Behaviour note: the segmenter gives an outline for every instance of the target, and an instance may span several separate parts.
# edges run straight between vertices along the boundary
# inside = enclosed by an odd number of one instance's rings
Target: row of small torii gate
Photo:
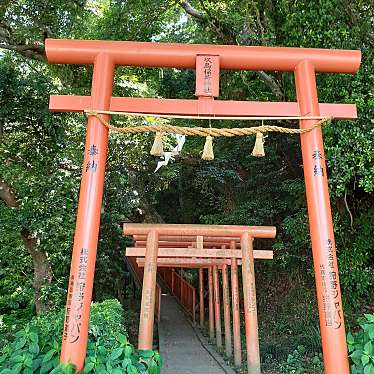
[[[214,118],[257,117],[266,118],[277,116],[286,119],[298,117],[301,129],[310,128],[321,118],[348,119],[357,119],[356,105],[352,104],[333,104],[319,103],[316,82],[316,73],[356,73],[362,60],[360,51],[273,47],[257,47],[104,41],[47,39],[45,45],[47,59],[50,63],[71,64],[93,64],[93,72],[91,96],[50,96],[50,109],[54,111],[101,111],[103,120],[109,121],[111,112],[133,113],[153,115]],[[93,284],[103,191],[108,138],[108,129],[98,117],[90,116],[88,121],[81,182],[62,343],[61,361],[74,363],[79,371],[83,370],[87,344],[89,315]],[[321,128],[317,127],[300,135],[314,266],[325,372],[329,374],[349,374],[349,369],[340,286]],[[260,373],[257,328],[257,318],[253,262],[256,252],[252,252],[252,240],[258,237],[275,237],[275,228],[234,226],[162,226],[130,225],[125,227],[125,235],[141,235],[146,242],[142,301],[139,337],[139,349],[151,348],[151,336],[153,325],[155,278],[159,254],[168,261],[179,251],[159,247],[158,243],[164,236],[206,238],[205,245],[188,250],[202,261],[205,257],[228,258],[235,268],[235,259],[242,257],[243,290],[245,307],[245,332],[247,344],[248,372],[254,374]],[[120,65],[185,69],[196,69],[196,100],[122,97],[111,97],[115,68]],[[297,102],[267,102],[216,100],[219,95],[219,77],[221,69],[230,70],[256,70],[293,72],[295,79]],[[204,247],[210,238],[215,238],[220,244],[230,247],[214,249]],[[240,250],[232,247],[240,239]]]
[[[242,362],[241,354],[240,307],[240,294],[238,276],[238,265],[242,266],[243,303],[244,305],[247,364],[249,373],[260,373],[260,358],[258,334],[257,311],[254,266],[254,259],[270,259],[274,256],[272,250],[253,250],[253,239],[258,238],[274,238],[276,233],[275,227],[200,225],[170,225],[124,224],[124,234],[133,236],[135,247],[126,249],[126,257],[136,257],[136,263],[130,262],[133,266],[144,267],[139,332],[139,349],[152,349],[153,339],[154,314],[160,316],[160,299],[156,301],[156,282],[157,268],[161,268],[159,273],[174,295],[176,295],[181,303],[191,314],[195,322],[196,290],[181,278],[176,286],[174,268],[199,268],[199,305],[200,325],[204,329],[205,313],[204,294],[205,286],[203,269],[208,268],[209,324],[209,334],[211,341],[215,340],[218,348],[222,348],[222,339],[219,270],[222,270],[222,277],[224,324],[225,350],[227,357],[232,358],[231,318],[230,305],[232,301],[234,356],[235,366],[239,367]],[[228,267],[231,267],[231,298],[228,277]],[[167,268],[172,271],[165,272],[163,268]]]

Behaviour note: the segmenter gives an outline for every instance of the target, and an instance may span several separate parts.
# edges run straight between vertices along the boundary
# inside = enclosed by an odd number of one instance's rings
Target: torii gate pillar
[[[301,146],[303,162],[310,231],[311,236],[317,295],[325,372],[330,373],[349,374],[348,360],[343,313],[335,243],[331,210],[321,127],[301,136]],[[319,108],[314,66],[309,61],[302,61],[297,66],[295,70],[296,89],[301,115],[319,116]],[[304,128],[312,125],[314,121],[306,120],[300,120],[300,127]]]
[[[91,116],[88,120],[81,182],[72,257],[65,317],[64,330],[62,340],[61,361],[65,363],[70,362],[75,364],[78,370],[82,370],[85,358],[88,334],[88,326],[90,313],[96,258],[102,200],[108,139],[108,129],[96,118]],[[103,110],[109,109],[111,97],[115,66],[111,57],[106,54],[99,54],[95,57],[91,95],[91,107],[99,107]],[[109,120],[109,116],[105,117]]]

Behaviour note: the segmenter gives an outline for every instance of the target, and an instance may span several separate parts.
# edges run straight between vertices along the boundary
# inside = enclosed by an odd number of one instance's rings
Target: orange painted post
[[[238,267],[236,258],[231,258],[231,277],[232,299],[233,328],[234,352],[234,363],[236,367],[240,367],[242,363],[241,340],[240,317],[240,304],[239,300],[240,298],[239,294],[238,279]],[[235,241],[232,241],[230,244],[231,249],[235,249]]]
[[[64,363],[70,362],[76,365],[79,372],[83,369],[86,352],[89,319],[95,268],[97,246],[104,181],[108,136],[108,129],[96,118],[90,117],[88,121],[81,183],[73,248],[70,274],[60,361]],[[111,58],[103,54],[98,54],[94,61],[94,66],[91,95],[91,107],[107,110],[110,105],[114,72],[114,64]],[[109,116],[103,116],[107,121],[109,120]]]
[[[244,232],[241,237],[242,259],[242,268],[243,290],[244,301],[245,321],[246,348],[247,352],[247,366],[249,374],[261,374],[258,332],[257,313],[256,296],[253,251],[253,238],[246,232]]]
[[[186,286],[186,283],[183,281],[182,281],[184,293],[184,305],[189,305],[189,295],[188,290]]]
[[[349,369],[344,321],[335,244],[327,178],[327,174],[321,128],[317,128],[310,132],[301,135],[301,142],[308,211],[316,284],[325,373],[330,374],[349,374]],[[314,67],[309,61],[302,61],[296,66],[295,77],[297,95],[300,108],[300,114],[313,116],[319,114],[319,108]],[[310,127],[316,121],[306,120],[300,120],[300,128]]]
[[[139,328],[139,335],[138,348],[141,350],[151,350],[153,347],[153,336],[155,301],[156,279],[157,268],[158,234],[156,230],[151,230],[148,235],[147,242],[147,247],[144,270],[140,317]]]
[[[176,296],[181,300],[182,297],[181,282],[180,278],[177,272],[176,272],[175,276],[176,282]]]
[[[183,281],[184,287],[184,299],[185,297],[184,305],[187,312],[191,313],[191,317],[192,316],[191,307],[192,303],[191,302],[192,293],[191,293],[187,284]]]
[[[232,356],[232,344],[231,327],[230,304],[230,292],[228,278],[228,268],[225,263],[222,267],[222,280],[223,296],[224,316],[224,320],[225,342],[225,346],[226,356],[231,359]]]
[[[215,336],[214,327],[214,310],[213,289],[213,271],[212,267],[208,267],[208,282],[209,302],[209,336],[211,341],[213,341]]]
[[[196,290],[197,289],[193,288],[192,301],[192,309],[193,321],[194,326],[196,322]]]
[[[175,269],[172,269],[172,293],[174,296],[174,290],[175,278],[174,280],[175,274]]]
[[[183,306],[184,302],[184,282],[182,282],[181,278],[180,281],[180,298]]]
[[[204,327],[205,317],[204,295],[204,272],[203,268],[200,268],[199,271],[199,299],[200,319],[200,327],[202,328]]]
[[[158,292],[157,293],[158,302],[156,303],[157,305],[157,318],[159,323],[160,321],[161,305],[161,288],[157,287]]]
[[[215,316],[216,338],[216,344],[219,349],[223,348],[222,347],[222,338],[221,321],[220,300],[220,290],[219,283],[218,268],[215,264],[215,266],[213,266],[213,272],[214,294]]]

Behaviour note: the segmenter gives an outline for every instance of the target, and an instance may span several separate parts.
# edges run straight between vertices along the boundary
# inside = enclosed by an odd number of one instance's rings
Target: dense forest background
[[[172,0],[1,0],[0,9],[0,333],[8,339],[9,334],[37,314],[64,307],[85,138],[85,117],[80,114],[48,112],[48,99],[51,94],[89,95],[93,68],[88,66],[48,65],[44,53],[44,41],[46,37],[62,38],[123,40],[353,49],[362,50],[362,66],[356,75],[321,74],[317,77],[320,102],[357,103],[359,119],[355,121],[335,121],[323,129],[343,297],[348,327],[354,330],[358,316],[373,312],[374,152],[374,51],[374,5],[373,1],[321,0],[233,0],[221,1],[199,0],[184,1]],[[94,301],[116,298],[123,302],[127,296],[125,285],[127,275],[123,260],[125,243],[121,230],[122,221],[259,225],[276,225],[278,234],[275,241],[258,244],[274,250],[274,261],[256,262],[262,360],[280,359],[301,346],[311,353],[320,352],[319,331],[299,137],[271,134],[266,139],[266,157],[258,159],[250,156],[254,137],[216,140],[215,145],[215,161],[201,161],[202,140],[188,138],[181,154],[174,162],[154,173],[157,160],[148,154],[154,137],[150,135],[123,136],[112,133],[109,148],[94,293]],[[194,98],[194,71],[173,69],[129,68],[123,67],[116,70],[114,96]],[[292,73],[246,72],[222,71],[220,86],[220,99],[279,101],[295,101],[294,79]],[[116,120],[118,126],[139,123],[134,120]],[[246,126],[241,122],[229,123],[222,121],[222,126]],[[194,126],[198,123],[185,120],[177,123]],[[171,147],[176,141],[171,136],[168,140]]]

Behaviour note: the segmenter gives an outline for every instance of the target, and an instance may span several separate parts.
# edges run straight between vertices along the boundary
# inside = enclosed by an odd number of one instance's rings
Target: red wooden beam
[[[158,258],[157,263],[158,268],[207,268],[213,265],[216,265],[220,267],[223,265],[231,265],[231,259],[223,259],[225,258],[220,259],[212,258],[176,258],[165,257],[161,258]],[[144,257],[137,257],[136,260],[137,263],[140,268],[144,267],[145,260]],[[240,259],[236,261],[238,265],[242,265],[242,261]],[[264,259],[262,258],[256,257],[256,259]]]
[[[184,242],[187,244],[196,243],[201,236],[204,244],[211,242],[219,242],[221,246],[221,244],[226,244],[227,241],[233,241],[240,244],[240,240],[239,235],[237,238],[233,237],[220,237],[222,236],[215,237],[209,236],[187,235],[179,235],[169,236],[160,234],[159,239],[159,243],[174,242]],[[146,241],[146,235],[133,235],[133,239],[136,241]]]
[[[210,100],[209,106],[200,105],[200,100],[176,99],[142,98],[124,97],[111,97],[110,111],[131,112],[149,114],[149,113],[169,115],[189,115],[193,116],[204,115],[210,115],[213,113],[217,116],[286,116],[300,116],[299,104],[295,102],[272,102],[238,101]],[[89,109],[96,109],[92,105],[90,96],[51,95],[50,100],[49,107],[51,111],[60,112],[82,112]],[[353,119],[357,118],[356,104],[341,104],[319,103],[320,113],[322,117],[333,117],[337,119]]]
[[[200,257],[223,258],[241,258],[241,250],[206,249],[184,248],[159,248],[158,253],[159,257]],[[126,256],[144,257],[147,249],[138,247],[134,248],[126,248]]]
[[[249,232],[253,238],[275,238],[276,232],[276,228],[272,226],[248,226],[226,225],[207,225],[191,224],[187,225],[181,224],[152,224],[130,223],[125,223],[123,226],[124,235],[146,235],[152,230],[156,230],[160,235],[173,236],[181,235],[196,236],[200,235],[203,236],[232,237],[236,238],[246,232]]]
[[[160,263],[164,262],[173,261],[166,259],[162,259],[162,257],[174,258],[177,257],[182,257],[191,259],[191,263],[195,262],[194,261],[193,257],[197,258],[199,261],[203,258],[241,258],[242,254],[241,250],[223,249],[206,249],[184,248],[159,248],[158,256],[159,256]],[[145,247],[127,247],[126,250],[126,256],[133,257],[144,257],[146,251]],[[273,251],[269,250],[254,250],[254,257],[257,259],[273,259]]]
[[[159,242],[159,247],[169,248],[171,247],[186,248],[191,247],[196,248],[196,243],[192,241],[193,242],[161,242],[163,241]],[[207,248],[219,247],[222,245],[228,245],[231,243],[228,241],[218,241],[214,242],[204,242],[203,248]],[[137,247],[145,247],[145,241],[136,241],[134,246]],[[240,248],[240,244],[238,243],[236,248]]]
[[[46,55],[49,63],[76,64],[93,64],[98,55],[108,55],[116,65],[186,68],[196,68],[196,55],[219,55],[220,69],[249,70],[293,71],[300,62],[306,60],[311,62],[317,72],[346,73],[354,73],[358,70],[361,60],[361,52],[357,50],[329,50],[325,49],[249,46],[215,45],[138,42],[126,41],[71,40],[66,39],[46,39],[45,44]]]

